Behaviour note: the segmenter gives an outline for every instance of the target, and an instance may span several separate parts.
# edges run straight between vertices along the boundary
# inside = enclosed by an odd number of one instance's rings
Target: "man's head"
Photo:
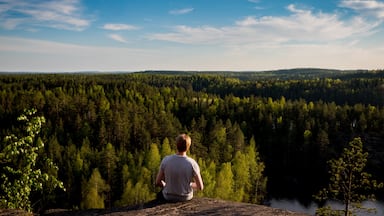
[[[176,143],[178,152],[187,152],[189,149],[191,145],[191,139],[188,135],[184,134],[180,134],[176,139]]]

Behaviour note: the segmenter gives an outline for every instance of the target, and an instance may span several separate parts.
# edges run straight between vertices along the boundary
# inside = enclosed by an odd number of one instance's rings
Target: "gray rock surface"
[[[187,202],[171,203],[165,203],[161,204],[157,203],[147,203],[140,206],[116,208],[108,210],[106,209],[97,209],[77,211],[59,210],[53,210],[49,211],[44,215],[55,216],[74,216],[97,215],[126,216],[160,215],[170,215],[168,216],[185,215],[189,216],[193,215],[214,216],[214,215],[221,216],[246,215],[269,216],[306,216],[307,214],[272,208],[267,206],[243,203],[220,200],[208,198],[195,198],[192,200]]]

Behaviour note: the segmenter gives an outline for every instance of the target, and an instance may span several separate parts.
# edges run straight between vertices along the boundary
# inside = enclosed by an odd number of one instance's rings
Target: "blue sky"
[[[374,0],[238,0],[0,0],[0,71],[38,71],[43,72],[171,70],[212,70],[253,71],[307,67],[345,69],[383,69],[384,55],[384,1]]]

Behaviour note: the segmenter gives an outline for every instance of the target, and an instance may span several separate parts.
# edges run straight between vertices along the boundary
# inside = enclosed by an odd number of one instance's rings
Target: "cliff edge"
[[[53,216],[74,216],[97,215],[127,216],[156,215],[167,215],[171,216],[182,215],[189,215],[187,216],[195,215],[218,215],[222,216],[235,215],[243,215],[274,216],[308,216],[307,214],[272,208],[267,206],[243,203],[220,200],[208,198],[195,198],[190,201],[186,202],[156,204],[158,203],[147,203],[141,206],[114,208],[109,210],[105,209],[79,210],[80,211],[58,210],[52,210],[45,213],[44,215]]]

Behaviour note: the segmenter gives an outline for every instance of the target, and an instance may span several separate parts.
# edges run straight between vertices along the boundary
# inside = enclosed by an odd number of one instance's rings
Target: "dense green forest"
[[[197,193],[197,196],[216,197],[260,204],[271,198],[288,198],[297,199],[304,203],[312,202],[312,195],[328,183],[327,161],[338,156],[353,138],[360,137],[369,156],[367,170],[377,180],[384,182],[384,71],[345,71],[314,69],[298,69],[262,72],[198,72],[152,71],[132,73],[82,73],[42,74],[0,73],[0,135],[1,139],[18,129],[20,125],[16,118],[27,109],[36,108],[39,115],[44,116],[46,120],[39,137],[46,142],[42,154],[52,159],[59,169],[54,175],[64,183],[65,191],[60,189],[32,194],[35,209],[55,208],[93,208],[92,202],[104,207],[135,204],[153,199],[158,189],[154,187],[154,180],[161,158],[174,152],[174,139],[180,133],[188,133],[192,138],[191,156],[196,159],[201,167],[205,190]],[[377,191],[378,199],[384,199],[382,191]]]

